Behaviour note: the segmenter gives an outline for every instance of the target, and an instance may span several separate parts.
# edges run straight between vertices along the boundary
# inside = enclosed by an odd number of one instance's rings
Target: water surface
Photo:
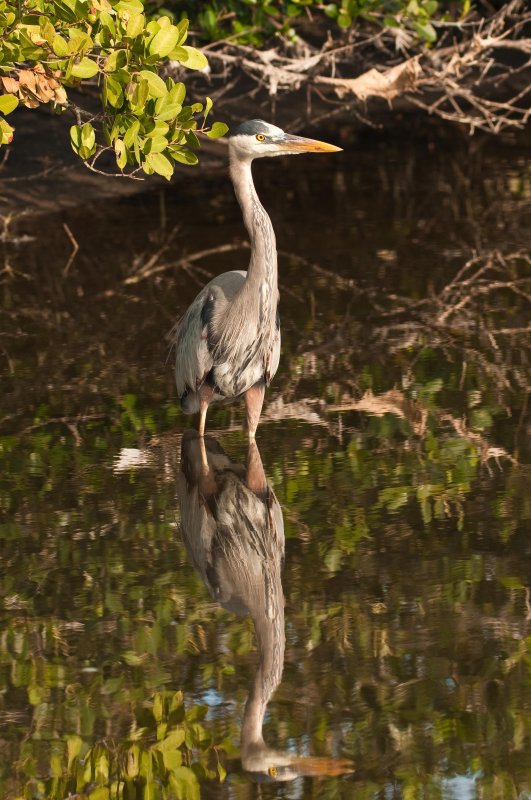
[[[323,774],[280,782],[274,763],[267,783],[258,783],[242,769],[239,747],[244,708],[260,659],[252,617],[241,617],[215,601],[190,559],[182,535],[178,496],[182,434],[193,423],[177,409],[165,334],[211,273],[245,266],[248,255],[240,214],[225,174],[205,175],[135,198],[91,205],[56,216],[16,219],[4,239],[0,321],[1,408],[0,793],[3,797],[196,797],[195,771],[203,798],[526,798],[531,792],[531,483],[529,423],[531,179],[528,148],[430,133],[420,136],[362,137],[338,157],[275,160],[255,166],[257,186],[278,233],[283,346],[281,366],[268,395],[257,444],[267,479],[282,509],[285,543],[282,582],[285,642],[282,677],[266,709],[263,733],[267,746],[296,758],[319,756]],[[243,475],[248,455],[240,407],[213,409],[207,427]],[[186,743],[174,736],[171,756],[155,756],[157,738],[187,728]],[[334,758],[352,762],[353,774],[333,775]],[[81,246],[73,262],[65,222]]]

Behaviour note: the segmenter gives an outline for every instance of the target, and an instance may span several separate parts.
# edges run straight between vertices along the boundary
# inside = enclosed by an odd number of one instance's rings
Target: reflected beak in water
[[[295,757],[292,763],[292,767],[300,776],[319,777],[336,777],[346,775],[352,775],[355,771],[353,763],[349,760],[341,758],[325,757]]]
[[[279,140],[278,144],[282,151],[288,153],[321,152],[341,152],[342,148],[320,141],[298,136],[286,134],[283,138]]]

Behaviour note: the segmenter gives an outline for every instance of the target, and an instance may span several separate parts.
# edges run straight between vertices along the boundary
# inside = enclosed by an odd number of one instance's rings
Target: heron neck
[[[259,662],[246,704],[243,718],[241,736],[241,750],[244,757],[255,748],[265,746],[262,733],[262,726],[268,701],[280,682],[283,669],[285,642],[284,619],[284,602],[280,574],[280,558],[264,562],[263,567],[265,575],[264,588],[264,606],[251,610],[256,633]]]
[[[242,210],[245,225],[251,241],[251,257],[247,277],[247,284],[260,284],[266,281],[270,284],[270,288],[276,292],[277,284],[277,256],[275,235],[270,218],[259,200],[253,181],[251,167],[251,159],[247,160],[236,159],[231,157],[230,164],[230,172],[238,202]]]

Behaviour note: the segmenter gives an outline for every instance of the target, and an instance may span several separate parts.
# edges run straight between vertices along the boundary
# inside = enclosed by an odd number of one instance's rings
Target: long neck
[[[244,220],[251,242],[251,257],[247,277],[247,283],[254,285],[267,281],[275,291],[272,296],[276,296],[277,280],[277,256],[275,235],[271,221],[259,199],[254,186],[251,169],[251,160],[238,159],[231,156],[230,165],[230,172],[237,198],[243,213]]]
[[[262,732],[263,721],[268,701],[280,682],[283,669],[285,641],[284,620],[284,602],[280,574],[280,557],[263,564],[265,576],[262,607],[251,610],[256,633],[259,657],[259,664],[246,703],[242,725],[241,740],[241,749],[243,758],[256,749],[265,747]]]

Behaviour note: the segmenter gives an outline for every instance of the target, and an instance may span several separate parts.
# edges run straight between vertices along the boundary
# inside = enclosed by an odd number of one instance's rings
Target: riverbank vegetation
[[[499,4],[421,0],[342,0],[325,4],[309,0],[262,0],[252,4],[240,0],[150,3],[139,0],[4,0],[0,5],[0,144],[8,146],[14,137],[13,113],[19,105],[33,110],[47,104],[69,121],[72,148],[90,169],[138,178],[155,173],[171,178],[176,163],[195,165],[201,134],[214,138],[225,134],[228,126],[219,120],[210,125],[213,99],[218,113],[237,118],[246,115],[246,101],[252,96],[272,105],[290,94],[290,104],[298,109],[294,125],[350,118],[364,124],[379,124],[383,108],[375,100],[419,110],[468,127],[496,132],[524,126],[529,116],[531,47],[531,13],[522,0]]]

